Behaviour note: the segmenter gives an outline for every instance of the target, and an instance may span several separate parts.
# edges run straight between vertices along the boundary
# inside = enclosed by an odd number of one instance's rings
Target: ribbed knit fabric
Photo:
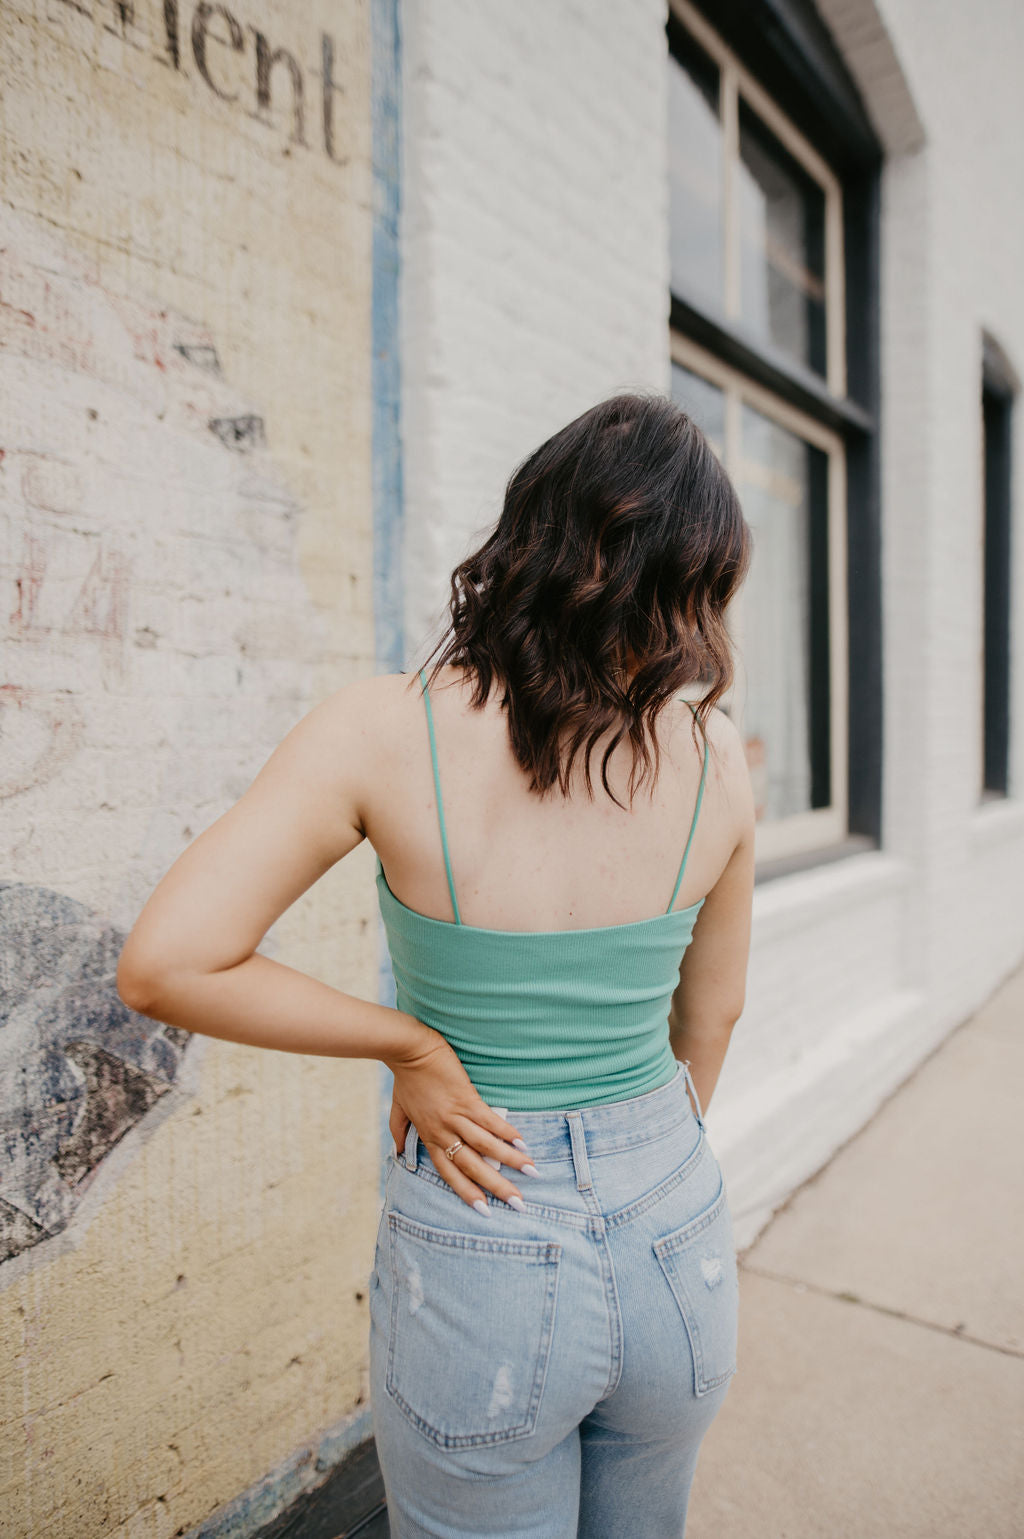
[[[672,1078],[677,1064],[668,1041],[668,1013],[684,955],[704,898],[684,909],[673,910],[701,805],[707,769],[707,745],[693,820],[668,911],[638,922],[584,929],[551,931],[504,931],[462,924],[449,856],[429,694],[421,672],[428,718],[441,839],[455,922],[433,919],[407,907],[392,893],[378,859],[376,885],[395,979],[397,1007],[437,1030],[454,1048],[475,1088],[488,1104],[524,1111],[581,1108],[629,1098],[657,1088]]]
[[[401,903],[392,893],[378,861],[377,886],[395,979],[397,1007],[437,1030],[453,1047],[478,1093],[488,1104],[526,1111],[592,1106],[641,1094],[670,1080],[677,1067],[668,1039],[668,1013],[681,962],[703,900],[689,907],[630,924],[556,932],[517,932],[486,929],[427,918]]]

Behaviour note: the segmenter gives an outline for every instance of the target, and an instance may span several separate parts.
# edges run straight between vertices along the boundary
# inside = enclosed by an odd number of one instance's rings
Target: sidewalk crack
[[[812,1291],[820,1296],[858,1305],[862,1307],[997,1353],[1017,1358],[1024,1358],[1024,1349],[1000,1344],[978,1337],[968,1332],[963,1324],[955,1327],[950,1327],[874,1301],[847,1290],[832,1289],[746,1262],[740,1261],[740,1273],[746,1272],[768,1280],[782,1283],[799,1292]]]

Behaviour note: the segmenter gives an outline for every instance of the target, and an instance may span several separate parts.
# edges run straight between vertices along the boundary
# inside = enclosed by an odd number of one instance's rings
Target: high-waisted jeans
[[[737,1365],[738,1277],[731,1218],[721,1170],[710,1146],[689,1068],[680,1063],[673,1079],[654,1091],[610,1104],[565,1111],[509,1111],[540,1178],[503,1167],[525,1197],[525,1214],[489,1194],[489,1215],[476,1213],[442,1180],[412,1126],[400,1155],[390,1155],[370,1288],[370,1378],[373,1424],[393,1539],[671,1539],[682,1536],[700,1443],[721,1407]]]

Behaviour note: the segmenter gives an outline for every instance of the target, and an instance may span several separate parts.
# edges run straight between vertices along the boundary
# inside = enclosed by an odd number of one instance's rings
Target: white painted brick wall
[[[405,4],[402,15],[405,82],[402,259],[405,484],[407,499],[406,585],[407,657],[413,659],[447,600],[449,572],[500,510],[502,486],[519,459],[574,415],[618,388],[667,385],[667,193],[664,136],[663,8],[659,0],[554,5],[538,0],[508,6],[439,0],[429,6]]]
[[[885,592],[885,850],[757,887],[748,1007],[737,1029],[709,1117],[728,1180],[739,1242],[745,1245],[779,1202],[861,1124],[929,1049],[997,984],[1024,951],[1024,811],[1017,805],[980,808],[979,326],[987,324],[1024,368],[1024,217],[1017,196],[1022,180],[1024,11],[1010,0],[920,5],[914,0],[823,0],[822,9],[856,77],[888,154],[883,183],[882,414]],[[616,388],[668,384],[664,3],[462,5],[440,0],[403,8],[406,135],[402,248],[408,663],[415,662],[446,605],[449,571],[498,513],[505,480],[519,458],[573,415]],[[1024,787],[1024,628],[1016,636],[1014,786]],[[1016,593],[1024,592],[1024,533],[1016,542]],[[1024,464],[1021,412],[1018,416],[1017,470]]]

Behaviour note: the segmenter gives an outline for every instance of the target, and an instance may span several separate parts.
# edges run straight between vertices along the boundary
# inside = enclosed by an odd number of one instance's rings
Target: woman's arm
[[[723,715],[717,724],[723,782],[736,820],[737,842],[719,880],[706,897],[695,926],[693,938],[685,954],[669,1014],[670,1042],[675,1058],[688,1061],[702,1109],[706,1111],[716,1086],[734,1025],[743,1011],[750,943],[754,868],[755,805],[743,746],[735,726]]]
[[[175,1026],[242,1044],[308,1054],[379,1059],[392,1070],[403,1120],[413,1121],[440,1174],[465,1202],[487,1213],[486,1191],[515,1205],[523,1195],[486,1157],[536,1175],[516,1128],[483,1102],[453,1049],[440,1033],[404,1012],[354,997],[255,951],[271,924],[334,864],[362,842],[366,788],[386,779],[386,682],[378,679],[347,686],[310,712],[278,746],[243,797],[185,850],[149,897],[122,949],[117,971],[117,991],[128,1007]],[[442,1153],[459,1140],[458,1165]]]
[[[349,685],[316,707],[291,730],[260,771],[246,793],[184,851],[148,898],[122,950],[117,971],[118,995],[134,1010],[176,1026],[239,1043],[302,1053],[401,1061],[416,1054],[437,1034],[404,1013],[346,994],[255,951],[272,923],[339,860],[361,843],[363,788],[373,773],[375,680]]]

